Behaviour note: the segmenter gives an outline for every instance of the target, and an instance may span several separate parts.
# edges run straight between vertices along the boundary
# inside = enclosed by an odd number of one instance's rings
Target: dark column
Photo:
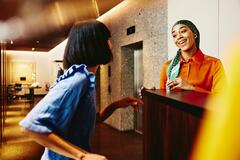
[[[0,122],[0,142],[2,142],[3,135],[4,121],[6,112],[7,98],[6,78],[6,74],[7,68],[6,70],[7,65],[6,60],[6,43],[4,41],[0,41],[0,76],[1,74],[0,83]]]

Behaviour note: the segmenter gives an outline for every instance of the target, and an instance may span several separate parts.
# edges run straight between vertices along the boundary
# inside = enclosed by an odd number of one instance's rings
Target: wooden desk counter
[[[190,91],[181,91],[166,93],[166,90],[146,90],[142,92],[144,104],[143,115],[143,152],[144,160],[187,160],[189,156],[200,125],[201,119],[203,112],[207,110],[204,106],[206,102],[209,95],[207,94]]]

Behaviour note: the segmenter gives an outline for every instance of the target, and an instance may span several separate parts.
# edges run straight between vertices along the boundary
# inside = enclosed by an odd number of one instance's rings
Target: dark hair
[[[74,64],[84,64],[90,67],[97,66],[95,65],[105,64],[109,63],[112,59],[112,53],[108,43],[109,38],[111,37],[110,31],[108,29],[103,23],[96,20],[90,20],[86,21],[83,21],[75,23],[71,29],[71,30],[68,37],[68,41],[65,50],[63,60],[63,67],[66,69],[70,67]]]
[[[172,28],[177,25],[179,24],[183,24],[190,28],[191,31],[195,34],[196,34],[197,37],[195,38],[196,44],[196,46],[199,50],[200,39],[200,35],[199,31],[195,25],[193,24],[194,23],[188,20],[180,20],[178,21],[174,24]]]

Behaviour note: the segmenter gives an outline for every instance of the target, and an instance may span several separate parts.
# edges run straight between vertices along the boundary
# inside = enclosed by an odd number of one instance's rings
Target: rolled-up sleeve
[[[70,88],[68,84],[72,82],[64,82],[64,84],[59,84],[52,88],[49,92],[32,110],[19,124],[23,127],[30,130],[41,133],[48,133],[60,130],[65,128],[70,121],[78,105],[83,86],[84,86],[84,81],[82,81],[81,85],[71,85],[71,87]]]

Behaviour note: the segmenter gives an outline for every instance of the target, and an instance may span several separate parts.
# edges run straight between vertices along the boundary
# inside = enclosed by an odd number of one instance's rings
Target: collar
[[[68,78],[69,77],[73,76],[76,72],[79,72],[86,75],[87,78],[89,83],[88,84],[89,88],[94,88],[95,86],[95,77],[94,73],[90,72],[87,70],[87,66],[83,64],[77,65],[78,64],[73,64],[75,65],[72,65],[69,69],[65,70],[63,75],[62,75],[57,79],[55,83],[51,88],[52,88],[58,83],[63,80]]]
[[[191,61],[192,61],[199,64],[202,63],[203,59],[204,61],[204,55],[200,49],[198,49],[196,53],[193,55],[195,56],[193,56],[187,61],[184,60],[181,54],[180,59],[180,61],[183,62],[187,63]]]

